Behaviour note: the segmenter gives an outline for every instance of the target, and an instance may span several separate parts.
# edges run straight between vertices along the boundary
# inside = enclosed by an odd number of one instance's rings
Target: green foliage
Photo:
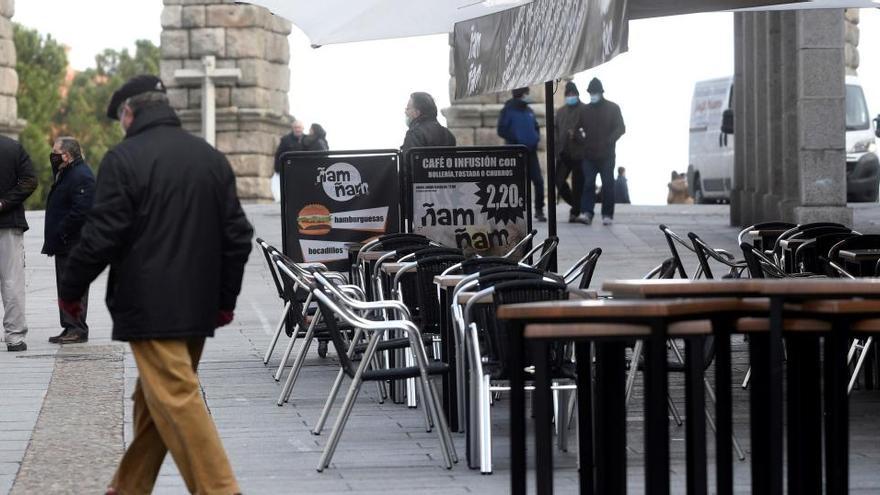
[[[18,100],[18,116],[27,120],[27,125],[21,134],[20,139],[31,158],[39,179],[39,186],[26,202],[28,208],[43,208],[52,179],[48,156],[51,151],[53,134],[53,118],[60,109],[62,101],[60,89],[63,82],[67,64],[67,58],[64,48],[49,35],[43,37],[36,31],[14,24],[14,41],[17,53],[17,70],[19,79]]]
[[[114,90],[136,74],[159,74],[159,48],[148,40],[138,40],[133,56],[128,49],[117,50],[107,49],[95,57],[95,67],[76,74],[67,89],[66,98],[62,98],[62,89],[67,66],[67,58],[63,47],[48,35],[42,38],[36,31],[15,24],[15,43],[18,54],[18,70],[20,82],[18,97],[20,116],[29,122],[20,139],[38,171],[40,186],[27,203],[28,208],[42,208],[53,179],[48,159],[53,140],[59,136],[72,136],[80,142],[87,162],[96,170],[107,151],[122,139],[123,134],[117,122],[106,118],[106,107]]]

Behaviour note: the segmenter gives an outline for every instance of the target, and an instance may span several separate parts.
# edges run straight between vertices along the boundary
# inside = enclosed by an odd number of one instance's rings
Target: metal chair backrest
[[[476,257],[464,260],[461,264],[461,272],[466,275],[478,273],[491,268],[502,267],[516,267],[520,265],[514,260],[502,257]]]
[[[853,232],[837,232],[831,233],[821,234],[797,247],[794,257],[794,263],[801,273],[823,273],[826,260],[831,248],[837,243],[843,240],[861,235]]]
[[[602,253],[602,248],[595,248],[581,258],[573,265],[568,269],[562,277],[567,283],[571,283],[580,278],[577,288],[584,289],[589,288],[598,260]]]
[[[737,237],[737,244],[740,245],[744,242],[748,242],[744,238],[745,234],[752,231],[761,231],[770,230],[777,231],[779,230],[786,231],[797,226],[796,224],[778,221],[772,221],[770,222],[764,222],[755,224],[745,228],[740,231]],[[779,235],[771,237],[763,237],[766,239],[771,241],[772,244]]]
[[[279,278],[276,267],[272,259],[272,252],[277,250],[261,238],[257,238],[256,241],[259,246],[260,247],[267,264],[275,286],[277,291],[278,297],[286,300],[283,286]]]
[[[842,240],[834,245],[829,251],[826,263],[830,269],[828,275],[842,276],[846,276],[842,271],[849,273],[841,268],[845,265],[839,255],[840,251],[845,250],[874,249],[880,249],[880,235],[876,234],[866,234],[852,237]]]
[[[531,248],[533,239],[537,236],[537,230],[532,230],[518,243],[506,253],[502,257],[506,258],[515,259],[519,259],[517,253],[521,250],[527,253]]]
[[[491,304],[486,304],[482,313],[485,320],[482,324],[483,334],[482,338],[487,361],[495,367],[494,375],[496,379],[502,379],[509,376],[507,365],[509,361],[509,353],[507,347],[507,326],[503,321],[496,318],[497,310],[501,305],[544,301],[563,300],[567,298],[567,286],[562,282],[552,282],[545,280],[517,280],[498,283],[492,287],[493,300]],[[563,345],[554,345],[552,350],[551,367],[558,369],[564,357]]]
[[[705,278],[710,279],[714,278],[709,261],[711,259],[729,268],[726,278],[738,278],[741,272],[746,266],[744,262],[736,261],[733,255],[722,249],[712,248],[695,233],[689,231],[688,236],[691,240],[701,268]]]
[[[441,319],[441,310],[437,292],[437,287],[434,282],[434,277],[440,275],[448,268],[463,261],[465,257],[456,255],[441,255],[418,260],[416,268],[416,290],[422,326],[423,330],[432,333],[438,333]]]
[[[660,224],[659,228],[665,237],[672,257],[675,261],[676,267],[675,267],[680,277],[685,279],[689,278],[686,272],[678,250],[676,246],[683,247],[687,250],[695,254],[695,250],[691,243],[688,242],[670,229],[666,225]],[[694,277],[695,278],[699,278],[699,273]]]
[[[542,270],[546,270],[552,256],[559,244],[559,238],[556,236],[550,236],[542,242],[541,246],[537,246],[528,252],[520,261],[522,263],[526,263],[534,267]],[[530,263],[526,260],[532,260],[537,254],[538,258]]]

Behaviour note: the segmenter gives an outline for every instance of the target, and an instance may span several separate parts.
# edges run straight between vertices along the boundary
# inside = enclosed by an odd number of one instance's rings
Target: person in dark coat
[[[584,191],[582,200],[581,215],[578,220],[588,225],[592,223],[596,199],[595,186],[596,176],[600,174],[602,183],[602,205],[601,212],[604,226],[613,224],[614,208],[614,170],[616,155],[616,143],[625,132],[625,125],[618,105],[604,98],[604,89],[600,80],[594,77],[587,88],[591,99],[585,110],[586,134],[584,172]]]
[[[631,202],[629,196],[627,179],[625,175],[625,167],[617,167],[617,177],[615,181],[615,200],[616,204],[630,204]]]
[[[546,217],[544,213],[544,182],[539,160],[537,154],[537,149],[540,139],[540,132],[538,123],[534,113],[529,104],[530,100],[528,88],[519,88],[512,91],[512,98],[506,101],[500,113],[497,126],[497,133],[509,145],[517,144],[525,146],[528,150],[528,174],[533,186],[534,213],[535,219],[541,222],[546,222]]]
[[[94,199],[95,179],[91,169],[84,160],[79,142],[72,137],[61,137],[55,141],[50,159],[54,175],[54,181],[48,196],[45,214],[43,254],[54,257],[57,288],[60,296],[60,279],[67,265],[69,252],[78,241],[87,212],[91,209]],[[88,304],[88,287],[80,300],[82,311],[79,317],[74,319],[67,313],[59,309],[62,331],[59,335],[48,338],[50,343],[72,344],[86,342],[88,338],[88,326],[86,322],[86,316]]]
[[[294,120],[291,126],[291,132],[281,138],[279,145],[276,150],[275,155],[275,172],[280,174],[281,168],[281,158],[283,154],[287,152],[304,151],[305,149],[303,144],[304,134],[304,126],[302,122]]]
[[[456,140],[453,134],[437,120],[438,110],[433,98],[430,94],[422,92],[416,92],[411,94],[410,98],[405,109],[405,116],[408,129],[404,141],[400,149],[404,152],[412,148],[421,147],[448,146],[456,146]]]
[[[182,130],[180,120],[168,102],[163,82],[154,76],[136,76],[114,92],[106,115],[119,119],[126,138],[104,156],[98,176],[95,203],[82,230],[81,239],[73,249],[61,281],[61,307],[75,318],[82,309],[79,301],[90,283],[110,264],[106,301],[113,320],[112,339],[129,342],[140,375],[134,393],[134,438],[119,465],[108,493],[150,493],[166,453],[169,449],[190,493],[240,493],[239,488],[221,441],[203,399],[196,370],[207,337],[213,336],[216,328],[231,323],[254,233],[237,198],[235,176],[225,156],[199,137]]]
[[[310,126],[310,132],[302,138],[303,149],[306,151],[326,151],[330,149],[326,140],[326,132],[320,124],[314,123]]]
[[[20,143],[10,138],[0,135],[0,293],[2,297],[4,311],[3,322],[5,344],[9,352],[25,351],[27,347],[25,340],[28,329],[25,316],[26,288],[23,235],[28,229],[23,203],[37,188],[38,182],[29,156]]]
[[[556,186],[560,197],[570,205],[569,223],[576,222],[580,213],[583,185],[583,162],[585,150],[586,135],[585,131],[584,110],[586,106],[580,99],[579,90],[573,81],[568,81],[565,87],[565,104],[556,111],[555,124],[555,133],[557,157]],[[567,181],[571,175],[571,188]]]

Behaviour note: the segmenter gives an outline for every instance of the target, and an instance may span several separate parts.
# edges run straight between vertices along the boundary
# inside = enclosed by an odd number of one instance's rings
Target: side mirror
[[[874,124],[874,128],[875,134],[879,139],[880,137],[880,115],[879,115],[873,120]]]
[[[727,109],[723,111],[722,117],[721,132],[725,134],[734,134],[734,115],[732,109]]]

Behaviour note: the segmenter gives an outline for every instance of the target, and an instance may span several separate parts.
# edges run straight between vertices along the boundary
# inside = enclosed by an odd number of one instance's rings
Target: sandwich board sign
[[[528,150],[521,146],[501,146],[497,147],[457,147],[415,148],[408,151],[404,159],[406,164],[404,204],[409,231],[423,235],[446,246],[463,249],[466,254],[478,254],[482,256],[502,256],[527,235],[531,228],[529,183],[527,178]]]
[[[397,150],[379,150],[362,152],[293,152],[282,155],[281,193],[283,252],[297,262],[322,263],[332,270],[348,271],[348,245],[388,233],[400,232],[398,161]]]

